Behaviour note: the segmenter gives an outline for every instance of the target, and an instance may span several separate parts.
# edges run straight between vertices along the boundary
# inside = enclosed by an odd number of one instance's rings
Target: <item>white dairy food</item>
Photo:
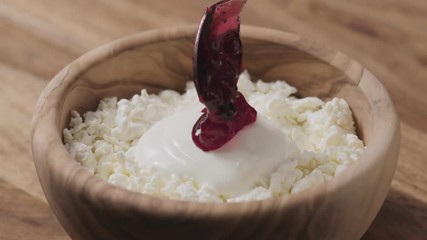
[[[225,196],[235,196],[246,192],[253,188],[254,183],[260,181],[269,175],[283,161],[290,158],[290,154],[295,147],[291,147],[280,129],[272,125],[260,115],[256,122],[244,128],[229,142],[219,149],[211,152],[204,152],[193,143],[191,136],[192,127],[199,117],[204,107],[200,102],[178,112],[154,124],[141,138],[135,148],[135,156],[140,168],[147,168],[155,166],[157,170],[161,170],[168,174],[175,174],[183,176],[191,176],[199,183],[203,185],[209,185]]]
[[[362,141],[355,135],[354,123],[347,103],[342,99],[335,98],[327,102],[313,97],[298,99],[291,96],[297,90],[283,81],[268,83],[260,81],[253,83],[249,80],[249,76],[246,72],[241,75],[238,84],[239,90],[244,94],[248,102],[257,110],[259,123],[267,123],[268,129],[284,135],[272,134],[278,141],[270,141],[278,144],[280,149],[272,150],[273,156],[262,152],[260,147],[254,152],[245,154],[257,156],[246,162],[240,153],[228,159],[215,157],[215,164],[201,150],[191,158],[180,158],[190,151],[182,151],[184,143],[198,150],[191,142],[191,130],[186,139],[182,139],[182,133],[194,124],[195,120],[187,121],[191,114],[182,114],[198,104],[198,97],[191,83],[183,96],[168,90],[155,95],[149,95],[144,91],[128,100],[112,98],[102,99],[96,111],[85,113],[83,118],[76,112],[72,112],[72,118],[69,129],[64,129],[64,143],[72,157],[94,174],[111,183],[135,191],[175,199],[209,202],[228,202],[258,200],[298,192],[330,179],[359,158],[364,149]],[[181,157],[164,160],[161,154],[156,155],[159,159],[144,160],[149,154],[146,149],[158,143],[175,155],[182,153]],[[149,134],[158,135],[163,129],[163,134],[172,133],[173,138],[150,138]],[[168,118],[172,122],[179,121],[186,122],[188,126],[179,126],[168,124]],[[236,137],[249,131],[245,128]],[[184,168],[190,164],[192,170]],[[187,163],[183,163],[180,159],[186,159]],[[174,142],[179,141],[178,148]],[[252,139],[245,137],[241,139]]]

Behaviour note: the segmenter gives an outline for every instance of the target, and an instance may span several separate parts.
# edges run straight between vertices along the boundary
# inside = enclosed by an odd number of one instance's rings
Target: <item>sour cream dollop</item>
[[[280,129],[270,124],[268,120],[259,115],[256,122],[246,127],[241,131],[229,142],[219,149],[205,153],[193,143],[191,136],[192,125],[199,117],[204,106],[198,103],[184,109],[180,109],[172,115],[161,120],[153,125],[139,140],[134,150],[135,156],[140,168],[148,168],[153,167],[168,174],[174,174],[192,177],[200,184],[209,185],[227,197],[232,197],[246,192],[255,187],[258,182],[270,177],[271,172],[288,158],[290,144]]]

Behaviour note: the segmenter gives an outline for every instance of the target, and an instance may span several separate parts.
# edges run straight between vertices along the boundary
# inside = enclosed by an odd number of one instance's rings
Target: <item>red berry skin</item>
[[[206,107],[202,115],[195,124],[193,128],[192,135],[193,142],[201,149],[205,151],[211,151],[219,148],[229,141],[244,127],[256,121],[256,111],[248,104],[243,96],[237,89],[237,81],[242,69],[242,46],[240,38],[240,19],[239,15],[246,1],[242,0],[223,0],[207,8],[204,16],[202,19],[196,39],[193,63],[196,89],[200,100]]]

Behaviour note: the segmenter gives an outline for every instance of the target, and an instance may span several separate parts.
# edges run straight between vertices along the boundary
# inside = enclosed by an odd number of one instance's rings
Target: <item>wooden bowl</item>
[[[156,92],[162,89],[184,90],[185,82],[192,79],[192,56],[196,27],[184,27],[147,32],[115,41],[85,54],[59,72],[48,85],[41,95],[34,114],[32,126],[32,145],[33,155],[40,181],[51,207],[65,229],[73,239],[284,239],[360,239],[376,215],[386,196],[395,170],[400,142],[399,121],[387,92],[376,78],[365,67],[341,53],[314,42],[292,34],[262,28],[242,27],[242,39],[244,47],[244,65],[255,79],[261,78],[267,81],[283,79],[299,89],[300,96],[317,96],[325,99],[337,96],[345,98],[353,111],[359,135],[368,147],[359,161],[329,182],[290,196],[251,202],[215,204],[187,202],[157,198],[116,187],[92,175],[71,158],[62,143],[62,131],[69,123],[71,110],[82,112],[95,109],[101,98],[113,96],[129,97],[145,88],[150,92]]]

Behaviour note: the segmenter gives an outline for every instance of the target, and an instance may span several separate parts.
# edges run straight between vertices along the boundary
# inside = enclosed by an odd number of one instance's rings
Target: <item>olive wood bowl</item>
[[[33,156],[40,181],[49,203],[64,228],[73,239],[297,239],[360,239],[377,214],[387,194],[396,166],[400,143],[399,121],[388,94],[378,80],[363,66],[340,52],[293,34],[262,28],[243,26],[241,30],[244,54],[243,59],[244,68],[248,69],[253,79],[262,79],[266,81],[285,80],[299,90],[298,96],[317,96],[323,99],[342,97],[348,102],[354,115],[358,136],[362,138],[367,147],[360,160],[328,182],[290,196],[250,202],[217,204],[188,202],[158,198],[126,190],[110,184],[91,174],[70,157],[62,142],[62,130],[69,125],[71,109],[81,113],[95,109],[100,99],[113,96],[128,98],[146,88],[148,92],[155,93],[163,89],[183,91],[186,82],[192,79],[192,55],[197,26],[192,26],[151,31],[124,38],[107,44],[81,56],[58,73],[43,91],[38,101],[33,118],[31,135]]]

